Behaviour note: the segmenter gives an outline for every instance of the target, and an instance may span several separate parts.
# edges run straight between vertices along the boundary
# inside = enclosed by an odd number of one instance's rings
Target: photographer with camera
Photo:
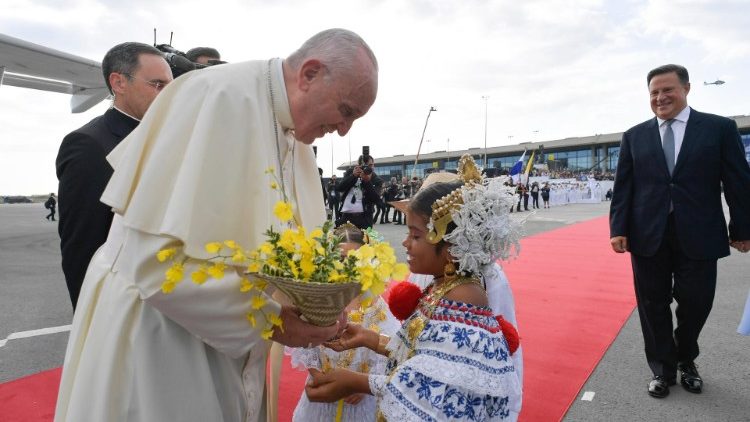
[[[221,56],[217,49],[210,47],[196,47],[189,50],[185,53],[186,58],[192,62],[204,65],[211,65],[225,63],[221,61]]]
[[[337,189],[342,198],[337,226],[348,221],[361,229],[372,227],[375,206],[380,206],[382,201],[378,194],[383,182],[374,172],[374,159],[369,154],[369,146],[363,146],[362,154],[358,160],[358,164],[352,169],[347,170]]]

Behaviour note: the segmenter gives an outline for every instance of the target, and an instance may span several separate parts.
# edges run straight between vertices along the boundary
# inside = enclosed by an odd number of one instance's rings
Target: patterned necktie
[[[665,121],[666,127],[665,132],[663,138],[663,149],[666,162],[668,169],[670,175],[672,175],[675,165],[675,143],[674,134],[673,130],[671,126],[675,119]]]

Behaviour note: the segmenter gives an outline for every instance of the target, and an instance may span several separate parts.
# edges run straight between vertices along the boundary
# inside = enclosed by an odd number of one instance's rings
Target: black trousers
[[[531,192],[532,200],[532,207],[538,209],[539,207],[539,193],[537,192]]]
[[[683,252],[676,234],[673,216],[670,214],[662,243],[654,256],[647,257],[631,254],[636,297],[645,346],[646,358],[653,373],[668,378],[676,377],[677,362],[690,362],[696,359],[699,354],[698,338],[711,310],[715,292],[717,272],[717,260],[696,260],[688,258]],[[675,313],[677,326],[673,331],[673,320],[670,305],[673,298],[677,304]]]

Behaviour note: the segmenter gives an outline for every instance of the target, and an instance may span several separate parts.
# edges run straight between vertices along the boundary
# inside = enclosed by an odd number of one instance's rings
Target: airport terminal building
[[[622,132],[538,142],[525,142],[515,145],[492,147],[486,148],[487,168],[497,172],[510,169],[526,150],[526,159],[535,151],[535,161],[547,164],[550,171],[560,171],[585,172],[594,171],[604,173],[613,173],[617,165]],[[415,175],[422,178],[431,172],[456,169],[458,159],[465,153],[471,154],[479,165],[483,165],[485,157],[485,148],[472,148],[465,150],[449,151],[439,151],[421,154],[417,163]],[[411,178],[416,156],[401,154],[389,157],[375,158],[376,173],[382,178],[407,176]],[[745,148],[745,157],[750,164],[750,115],[729,117],[737,123]],[[345,170],[356,163],[343,163],[337,170]]]

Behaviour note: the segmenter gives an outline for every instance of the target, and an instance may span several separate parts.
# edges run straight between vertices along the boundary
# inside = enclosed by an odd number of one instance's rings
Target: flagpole
[[[483,101],[484,99],[485,107],[485,115],[484,136],[484,167],[486,170],[487,166],[487,110],[488,106],[487,105],[489,96],[482,96]]]
[[[412,180],[416,175],[416,165],[417,165],[423,141],[430,115],[432,111],[437,111],[436,108],[435,108],[431,106],[428,112],[428,113],[423,131],[418,148],[418,149],[414,164],[412,171]]]

